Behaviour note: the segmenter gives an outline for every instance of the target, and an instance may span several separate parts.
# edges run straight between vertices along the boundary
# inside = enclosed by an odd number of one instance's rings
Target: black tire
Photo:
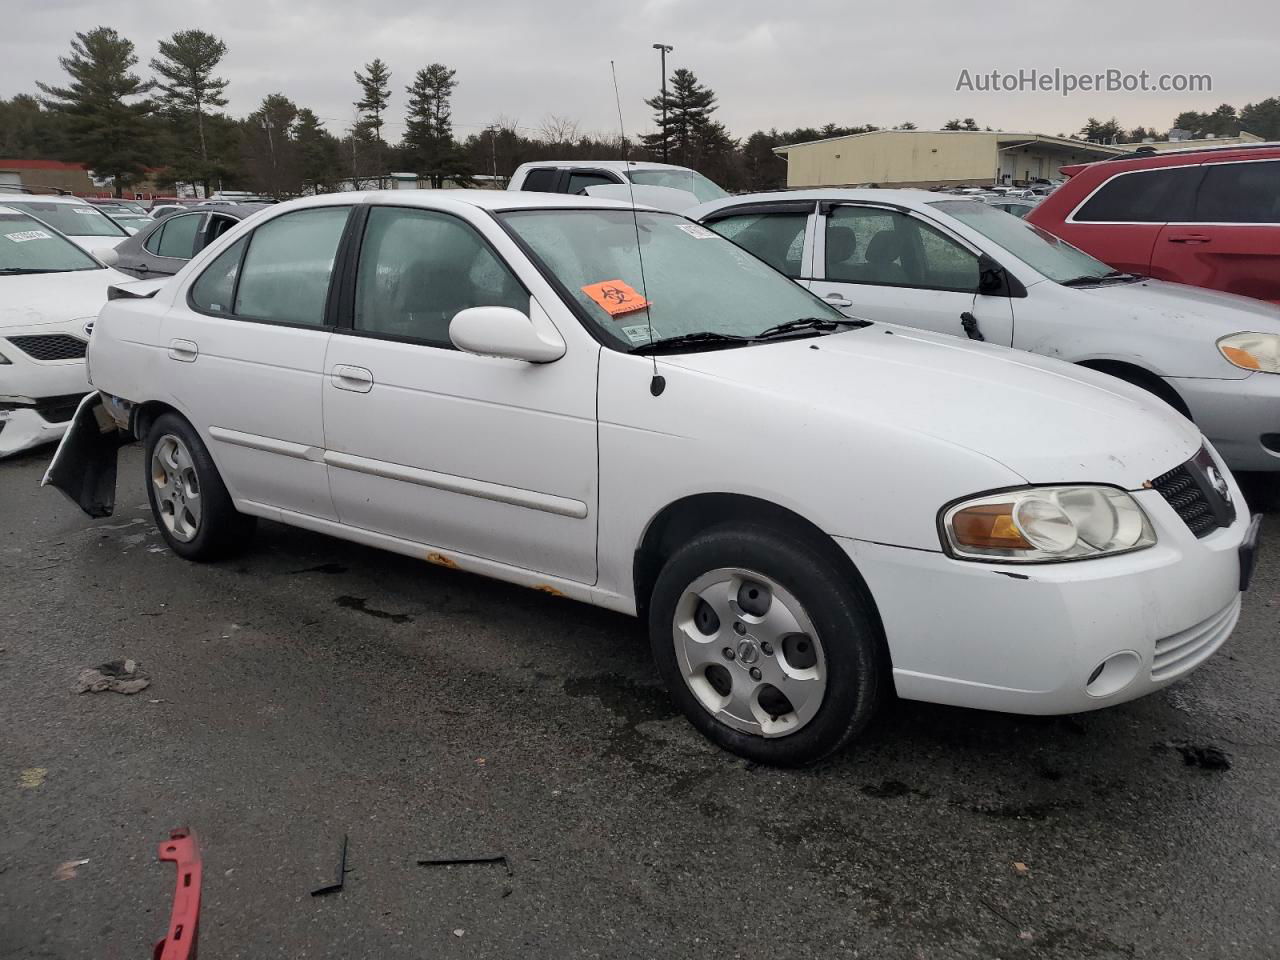
[[[250,541],[256,525],[256,518],[238,513],[206,447],[196,431],[185,419],[174,413],[165,413],[157,418],[148,431],[145,439],[144,480],[156,525],[171,550],[185,559],[202,562],[223,559],[243,550]],[[171,531],[163,514],[156,480],[153,475],[155,449],[167,438],[176,438],[188,453],[194,473],[200,502],[200,516],[193,536],[185,540]]]
[[[842,748],[869,723],[887,692],[889,678],[887,650],[876,618],[869,609],[869,598],[813,544],[768,528],[736,526],[713,527],[679,548],[666,563],[656,581],[649,607],[649,632],[655,661],[674,701],[698,730],[723,749],[756,762],[780,766],[798,766],[813,763]],[[816,714],[796,731],[771,738],[738,730],[716,718],[689,689],[680,666],[673,626],[678,606],[687,589],[706,573],[725,568],[740,568],[764,575],[789,592],[799,604],[817,632],[826,665],[826,689]]]

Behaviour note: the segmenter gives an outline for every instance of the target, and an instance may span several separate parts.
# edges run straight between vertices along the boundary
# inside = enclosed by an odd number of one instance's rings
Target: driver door
[[[417,207],[369,206],[354,281],[326,355],[323,412],[330,489],[341,523],[425,545],[447,555],[451,551],[589,584],[595,582],[598,473],[596,423],[597,347],[571,347],[559,361],[541,364],[462,352],[449,338],[449,323],[460,310],[480,306],[507,306],[522,311],[535,323],[552,323],[515,272],[473,223],[459,216]]]
[[[910,326],[961,337],[966,336],[960,315],[972,312],[985,341],[1011,347],[1013,343],[1013,312],[1010,297],[977,294],[979,279],[978,254],[949,234],[907,211],[892,207],[857,204],[831,204],[823,211],[816,234],[815,277],[809,288],[848,316]]]

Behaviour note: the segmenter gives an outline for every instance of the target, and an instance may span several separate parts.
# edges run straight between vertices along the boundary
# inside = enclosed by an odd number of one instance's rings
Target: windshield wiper
[[[1136,275],[1116,270],[1112,270],[1102,275],[1083,275],[1059,282],[1065,286],[1078,286],[1097,285],[1111,282],[1143,279]]]
[[[21,275],[60,272],[70,272],[66,270],[28,267],[11,267],[7,268],[0,268],[0,275]]]
[[[711,331],[698,331],[661,339],[637,346],[631,349],[631,353],[644,354],[665,352],[687,346],[705,345],[710,346],[734,346],[753,342],[753,338],[738,335],[719,333]]]
[[[819,331],[828,332],[833,331],[842,326],[864,327],[870,325],[870,321],[858,319],[843,319],[808,317],[802,317],[770,327],[756,335],[755,339],[762,340],[786,335],[794,332],[811,331]]]

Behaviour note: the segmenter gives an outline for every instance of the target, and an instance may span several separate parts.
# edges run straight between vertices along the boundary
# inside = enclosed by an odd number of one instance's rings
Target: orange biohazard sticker
[[[622,280],[609,280],[580,287],[583,292],[614,317],[640,310],[650,306],[649,302],[636,290]]]

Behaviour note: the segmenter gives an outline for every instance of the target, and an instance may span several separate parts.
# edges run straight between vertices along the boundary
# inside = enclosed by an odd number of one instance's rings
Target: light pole
[[[663,150],[663,163],[668,161],[667,100],[666,83],[667,76],[665,64],[666,54],[673,51],[673,46],[655,42],[652,46],[660,52],[661,70],[661,87]]]
[[[497,190],[498,179],[496,153],[496,138],[499,128],[495,125],[491,125],[485,130],[490,134],[491,144],[492,172],[493,178],[493,187]]]

